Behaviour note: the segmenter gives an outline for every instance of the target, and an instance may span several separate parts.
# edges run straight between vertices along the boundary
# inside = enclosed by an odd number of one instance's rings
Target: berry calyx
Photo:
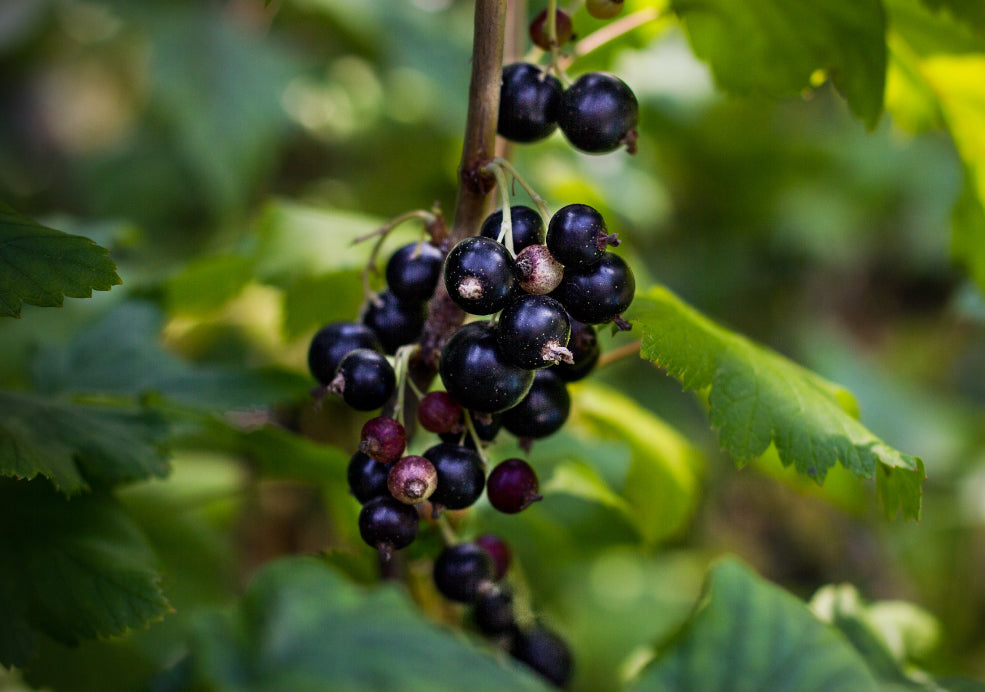
[[[483,534],[476,538],[473,542],[485,550],[490,556],[493,562],[494,570],[493,578],[497,581],[501,579],[506,573],[512,560],[512,554],[508,546],[500,537],[493,534]]]
[[[447,547],[442,551],[434,562],[433,571],[434,582],[440,593],[450,600],[463,603],[470,603],[475,600],[481,588],[492,581],[492,563],[488,554],[480,547],[470,542]]]
[[[367,411],[381,408],[394,393],[396,380],[393,368],[383,355],[375,351],[367,349],[356,349],[342,359],[335,377],[328,386],[329,391],[340,396],[352,408],[361,411]]]
[[[538,244],[543,244],[545,239],[545,231],[542,218],[537,211],[524,205],[512,205],[510,209],[510,217],[512,228],[512,241],[514,253],[519,253],[528,246]],[[479,236],[497,240],[500,234],[503,218],[503,210],[498,210],[486,217],[481,226]]]
[[[436,391],[427,393],[420,401],[417,412],[418,423],[426,430],[437,434],[456,432],[460,432],[462,428],[460,423],[463,410],[461,405],[449,394],[443,391]]]
[[[430,448],[422,455],[432,463],[437,475],[437,488],[429,498],[433,505],[454,510],[467,508],[476,502],[481,495],[485,485],[485,472],[483,462],[476,451],[461,445],[450,443],[441,443]]]
[[[540,675],[558,687],[565,687],[570,680],[572,672],[572,655],[566,643],[555,633],[541,626],[525,631],[517,631],[514,636],[510,652],[511,656],[530,667]]]
[[[444,256],[438,248],[427,242],[407,244],[394,252],[387,264],[385,274],[388,288],[395,296],[404,301],[413,302],[425,301],[431,298],[440,275]]]
[[[351,458],[347,468],[347,478],[350,492],[362,505],[374,498],[386,495],[388,491],[387,480],[389,469],[387,465],[381,463],[361,452],[356,452]]]
[[[501,512],[508,514],[517,513],[527,508],[531,503],[544,499],[539,493],[539,482],[535,471],[527,462],[518,458],[512,458],[499,463],[488,476],[486,492],[491,505]]]
[[[420,456],[410,455],[399,459],[390,469],[387,480],[387,486],[392,496],[401,502],[408,504],[417,504],[429,498],[434,492],[437,486],[437,473],[435,468],[429,460]]]
[[[563,88],[559,80],[537,66],[529,63],[514,63],[503,67],[497,130],[501,136],[512,141],[526,143],[537,141],[551,135],[557,127],[558,111],[562,100]]]
[[[399,298],[390,290],[384,290],[375,299],[370,301],[362,319],[363,323],[373,330],[383,347],[385,353],[393,355],[400,346],[411,343],[419,337],[426,319],[426,304],[418,301],[405,301]]]
[[[548,296],[527,294],[517,299],[502,311],[496,328],[497,342],[502,353],[515,365],[530,370],[542,368],[562,362],[573,362],[572,355],[566,346],[570,336],[570,323],[564,307],[556,300]]]
[[[323,385],[328,385],[334,378],[340,362],[349,353],[359,348],[366,348],[382,352],[382,346],[376,334],[368,327],[362,324],[351,322],[335,322],[322,327],[312,338],[308,353],[308,363],[311,374]]]
[[[484,413],[496,413],[515,406],[526,394],[533,382],[533,373],[508,361],[498,349],[495,329],[485,322],[473,322],[460,327],[446,343],[442,351],[439,364],[439,374],[447,392],[465,408]]]
[[[557,112],[557,120],[564,135],[575,148],[587,153],[599,154],[613,151],[625,144],[629,153],[635,153],[639,112],[638,102],[633,92],[623,81],[611,74],[600,72],[582,74],[564,93]]]
[[[584,378],[593,370],[599,359],[600,351],[597,335],[594,327],[576,320],[571,320],[571,335],[567,346],[573,357],[573,363],[560,363],[551,368],[557,375],[566,382],[573,382]]]
[[[546,237],[546,244],[554,258],[567,268],[587,267],[601,260],[608,246],[616,246],[620,243],[616,234],[610,234],[602,215],[591,206],[583,204],[570,204],[559,210],[551,218]]]
[[[384,560],[389,560],[393,550],[402,549],[414,541],[418,530],[419,517],[416,509],[411,505],[405,504],[389,496],[381,496],[369,500],[361,509],[358,522],[361,537],[369,545],[379,550]]]
[[[531,40],[536,46],[548,52],[552,48],[547,23],[548,13],[545,8],[533,18],[529,27],[529,32]],[[573,26],[570,14],[560,9],[555,10],[555,21],[557,45],[560,46],[565,44],[573,38]]]
[[[586,0],[586,9],[591,16],[600,19],[609,19],[615,17],[622,11],[624,4],[624,0]]]
[[[515,294],[517,286],[513,258],[505,247],[494,240],[483,237],[469,237],[454,246],[447,256],[444,267],[444,279],[446,288],[453,301],[466,312],[476,315],[492,314],[504,308]]]
[[[546,295],[555,289],[562,279],[564,268],[562,264],[555,259],[546,245],[539,244],[527,246],[516,256],[515,263],[516,274],[520,287],[527,293],[538,295]]]
[[[406,432],[404,426],[392,418],[385,416],[378,416],[366,422],[361,431],[360,451],[378,461],[384,464],[391,464],[400,458],[406,445]]]
[[[508,589],[503,587],[497,587],[480,592],[477,596],[472,609],[472,619],[478,629],[485,635],[491,637],[507,634],[515,625],[515,618],[512,595]]]
[[[537,370],[534,383],[527,395],[517,406],[503,413],[503,423],[505,428],[517,437],[530,440],[542,438],[552,434],[561,428],[567,419],[570,412],[571,400],[564,381],[554,372],[553,368]]]
[[[565,269],[564,277],[558,287],[551,295],[563,305],[571,317],[587,324],[598,324],[614,320],[630,306],[635,292],[635,278],[631,269],[621,257],[612,253],[605,253],[602,259],[594,265],[582,268]]]

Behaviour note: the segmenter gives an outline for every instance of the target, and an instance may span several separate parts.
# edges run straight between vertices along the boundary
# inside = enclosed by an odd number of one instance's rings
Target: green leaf
[[[479,690],[545,690],[532,676],[469,643],[463,636],[436,627],[415,609],[403,590],[390,585],[367,591],[347,581],[331,568],[311,558],[291,558],[272,563],[255,577],[237,611],[231,616],[215,614],[200,620],[192,642],[194,680],[210,689],[305,692],[329,689],[343,691],[398,689],[404,691]]]
[[[730,558],[712,568],[705,586],[705,593],[692,617],[678,636],[639,676],[631,690],[672,690],[680,692],[730,689],[738,692],[757,690],[795,690],[802,692],[877,691],[879,687],[863,660],[836,629],[819,621],[802,602],[781,589],[760,579],[745,565]]]
[[[364,297],[359,269],[350,269],[317,276],[301,276],[287,286],[284,295],[284,332],[287,339],[294,339],[314,329],[330,322],[342,320],[351,321],[358,312]]]
[[[0,476],[29,479],[44,475],[62,494],[71,495],[95,485],[102,486],[167,475],[168,465],[163,447],[168,432],[167,425],[159,415],[148,410],[76,404],[50,400],[27,394],[0,392]]]
[[[141,533],[110,496],[87,495],[67,500],[57,495],[47,483],[0,481],[0,524],[8,528],[0,533],[0,551],[6,564],[0,574],[0,652],[0,665],[24,665],[42,634],[68,645],[83,639],[116,635],[160,618],[172,610],[161,590],[154,557]]]
[[[168,280],[166,289],[169,312],[174,313],[201,315],[206,314],[220,307],[240,293],[252,279],[255,263],[254,258],[237,255],[222,255],[218,256],[194,259],[185,266],[182,271]]]
[[[813,73],[824,70],[847,100],[853,112],[873,128],[882,111],[886,69],[885,18],[880,0],[830,0],[822,3],[809,0],[671,0],[672,9],[683,19],[696,55],[709,62],[719,86],[736,94],[763,94],[773,97],[791,97],[811,86]]]
[[[45,307],[62,306],[64,296],[82,298],[91,297],[93,290],[107,290],[122,283],[108,252],[87,238],[68,234],[41,225],[17,212],[0,201],[0,315],[16,317],[20,315],[22,303]]]
[[[985,33],[985,4],[975,0],[922,0],[927,6],[936,11],[946,10],[951,13],[954,17],[967,23],[977,30]]]
[[[785,466],[794,465],[798,471],[821,483],[836,461],[861,478],[880,478],[877,484],[887,515],[893,517],[899,507],[907,518],[919,519],[921,506],[920,485],[925,476],[922,461],[887,446],[847,412],[855,407],[849,393],[785,358],[713,323],[663,287],[655,287],[648,294],[638,297],[635,305],[642,334],[641,354],[681,381],[686,389],[709,389],[710,421],[719,431],[721,445],[742,465],[764,453],[772,442]]]

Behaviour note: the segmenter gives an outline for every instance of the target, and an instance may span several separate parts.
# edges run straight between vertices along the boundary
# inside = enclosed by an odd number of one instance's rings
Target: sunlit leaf
[[[167,301],[170,312],[199,315],[207,313],[220,307],[233,298],[248,284],[254,273],[255,262],[252,257],[233,254],[195,259],[185,266],[182,271],[170,278],[167,284]]]
[[[288,285],[284,294],[284,330],[286,338],[292,339],[330,322],[354,320],[364,299],[359,269],[350,269],[318,276],[303,276]]]

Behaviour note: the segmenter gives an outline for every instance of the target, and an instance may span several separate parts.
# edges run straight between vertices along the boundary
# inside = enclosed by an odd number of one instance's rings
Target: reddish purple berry
[[[482,534],[473,541],[486,551],[490,556],[493,562],[494,568],[494,572],[493,579],[498,581],[504,576],[510,565],[512,558],[512,553],[509,547],[500,537],[493,534]]]
[[[434,492],[437,486],[437,473],[431,462],[424,457],[411,455],[401,458],[391,466],[387,479],[387,486],[392,496],[396,499],[407,504],[417,504],[429,498]]]
[[[425,395],[420,402],[417,413],[419,423],[426,430],[438,434],[461,431],[460,423],[463,408],[451,395],[444,391],[434,391]]]
[[[487,496],[493,507],[502,512],[511,514],[520,512],[534,502],[544,498],[538,493],[539,483],[536,473],[530,465],[518,458],[512,458],[502,462],[493,469],[487,480]]]
[[[404,426],[392,418],[385,416],[378,416],[366,422],[363,427],[361,433],[360,451],[381,463],[390,464],[398,460],[402,455],[406,445],[406,432]]]

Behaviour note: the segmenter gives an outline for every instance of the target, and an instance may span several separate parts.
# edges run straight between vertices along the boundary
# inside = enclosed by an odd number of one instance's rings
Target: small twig
[[[609,42],[652,21],[659,19],[662,15],[661,11],[654,7],[648,7],[625,16],[593,32],[576,43],[570,54],[559,62],[560,69],[566,69],[576,60],[599,48]]]
[[[597,363],[596,367],[604,367],[622,359],[639,354],[642,340],[637,340],[628,344],[601,354]]]
[[[545,201],[526,181],[509,161],[500,157],[496,157],[482,169],[495,175],[496,168],[498,168],[512,176],[524,189],[538,209],[544,222],[545,227],[549,225],[551,213]]]
[[[481,440],[478,435],[473,423],[471,413],[469,410],[464,410],[463,414],[467,430],[473,441],[476,447],[476,451],[484,465],[488,465],[488,460],[482,450]]]
[[[352,241],[353,245],[363,242],[371,238],[377,237],[366,264],[361,273],[364,296],[367,302],[375,299],[375,295],[370,286],[370,274],[378,271],[376,260],[386,238],[395,228],[408,221],[415,219],[421,219],[425,224],[426,228],[437,222],[440,218],[440,212],[436,213],[424,210],[412,210],[399,215],[373,231],[357,238]]]
[[[500,193],[502,217],[501,228],[497,241],[505,245],[509,251],[511,255],[515,255],[513,242],[512,223],[512,217],[509,191],[505,173],[501,166],[493,166],[492,171],[496,179]]]

